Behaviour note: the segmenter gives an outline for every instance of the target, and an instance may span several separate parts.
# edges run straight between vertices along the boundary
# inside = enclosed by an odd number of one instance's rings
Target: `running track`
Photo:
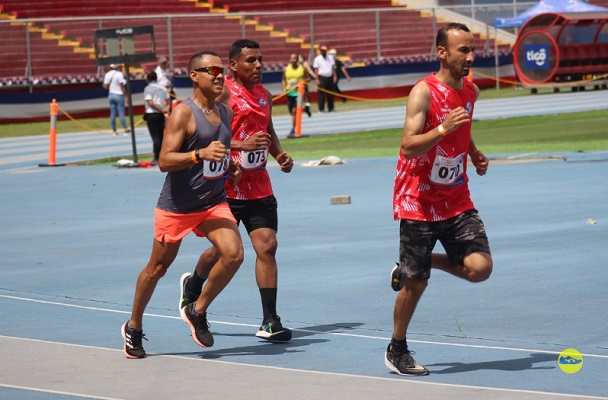
[[[120,325],[128,318],[136,276],[150,254],[153,209],[164,177],[153,168],[116,169],[108,166],[37,168],[38,159],[5,163],[0,173],[0,252],[4,264],[0,270],[0,399],[95,399],[254,398],[267,397],[353,399],[608,399],[607,281],[608,187],[604,182],[608,152],[560,154],[560,158],[532,163],[494,160],[486,177],[471,176],[472,196],[488,229],[496,270],[489,281],[473,285],[436,271],[411,325],[409,340],[418,360],[432,371],[428,378],[406,378],[393,375],[383,366],[383,354],[391,334],[394,295],[389,286],[388,274],[397,256],[398,224],[392,220],[391,199],[395,160],[389,158],[346,160],[346,164],[328,167],[304,167],[300,162],[291,174],[280,173],[275,165],[269,165],[280,207],[279,254],[280,276],[279,311],[285,324],[295,329],[291,343],[277,346],[255,339],[261,311],[253,275],[253,250],[245,240],[246,257],[241,270],[208,311],[217,345],[207,350],[195,345],[177,310],[179,275],[190,270],[207,243],[190,235],[184,242],[178,259],[159,284],[145,317],[146,347],[151,356],[145,360],[126,360],[121,351]],[[584,365],[577,374],[562,373],[557,362],[559,352],[574,347],[584,355]],[[26,142],[0,140],[1,150],[23,148],[21,157],[34,152]],[[351,205],[330,205],[330,195],[351,195]],[[346,112],[310,118],[333,120]],[[596,97],[596,106],[608,103]],[[116,142],[123,137],[106,137]]]

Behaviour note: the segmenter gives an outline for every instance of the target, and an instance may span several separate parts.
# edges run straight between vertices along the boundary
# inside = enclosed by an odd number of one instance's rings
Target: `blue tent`
[[[552,12],[556,13],[565,12],[578,12],[601,11],[608,11],[608,8],[593,5],[580,0],[541,0],[538,4],[530,8],[517,16],[508,18],[494,18],[494,26],[497,28],[515,28],[523,26],[531,17],[543,13]]]

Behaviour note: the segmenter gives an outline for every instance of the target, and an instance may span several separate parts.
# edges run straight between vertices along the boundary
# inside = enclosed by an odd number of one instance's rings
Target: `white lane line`
[[[27,387],[0,383],[0,387],[3,387],[13,389],[37,392],[42,393],[54,394],[68,396],[80,397],[89,399],[102,400],[125,400],[117,398],[109,397],[103,397],[71,392],[50,390],[37,388],[33,387]]]
[[[262,365],[240,363],[220,360],[198,359],[176,355],[157,355],[149,352],[150,356],[162,357],[206,363],[215,363],[241,367],[246,366],[255,369],[261,369],[291,372],[314,375],[330,376],[380,381],[395,382],[395,378],[369,376],[343,373],[306,370],[291,368]],[[453,388],[480,390],[485,390],[493,392],[532,394],[547,396],[553,396],[563,398],[572,398],[606,400],[608,397],[568,394],[528,390],[499,388],[467,385],[441,383],[435,382],[428,382],[416,380],[403,380],[406,384],[411,384]],[[120,350],[93,346],[69,344],[58,342],[24,338],[19,338],[0,335],[0,339],[40,343],[87,349],[116,352],[123,352]],[[99,399],[120,400],[106,397],[93,397],[85,395],[81,397],[89,397],[95,399]],[[61,393],[56,392],[31,388],[31,390],[42,391],[52,393]],[[3,386],[12,387],[9,385],[4,385],[0,383],[0,387]]]
[[[408,340],[408,342],[432,345],[481,349],[531,353],[530,352],[559,355],[561,351],[551,351],[521,348],[494,346],[464,344],[434,341],[418,340]],[[59,306],[73,308],[104,312],[128,315],[130,315],[130,311],[124,311],[105,308],[77,305],[66,303],[50,301],[7,295],[0,295],[0,298]],[[390,340],[390,337],[375,336],[369,335],[338,332],[330,332],[296,328],[290,328],[294,331],[306,333],[331,335],[385,341]],[[211,323],[230,326],[251,327],[257,328],[259,326],[254,324],[238,323],[214,320],[209,320]],[[181,320],[181,317],[149,313],[144,313],[146,317]],[[592,354],[586,353],[582,356],[587,357],[603,359],[608,359],[608,355]]]

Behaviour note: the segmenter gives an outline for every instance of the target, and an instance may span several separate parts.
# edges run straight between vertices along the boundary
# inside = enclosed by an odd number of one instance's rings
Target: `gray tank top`
[[[157,204],[157,208],[176,213],[189,213],[207,210],[226,200],[224,185],[225,176],[228,168],[229,158],[227,157],[221,162],[212,162],[204,160],[183,170],[172,172],[168,172]],[[187,152],[207,147],[213,141],[220,140],[229,150],[231,139],[231,125],[226,108],[222,103],[216,103],[220,108],[221,123],[217,126],[211,124],[205,117],[201,109],[193,102],[191,98],[187,98],[183,103],[191,108],[194,116],[196,129],[194,134],[184,142],[180,151]]]

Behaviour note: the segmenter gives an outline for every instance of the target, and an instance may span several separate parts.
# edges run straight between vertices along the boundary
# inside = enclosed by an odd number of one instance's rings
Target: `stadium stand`
[[[7,12],[19,19],[30,18],[57,18],[91,16],[117,16],[146,14],[175,13],[185,13],[196,12],[197,8],[192,2],[173,0],[166,1],[150,0],[145,1],[139,0],[107,0],[103,1],[63,0],[43,0],[39,1],[17,0],[1,0],[0,5],[3,12]]]
[[[391,0],[350,0],[346,1],[340,0],[319,0],[297,1],[259,0],[211,0],[210,2],[216,7],[222,7],[230,12],[249,12],[272,11],[305,10],[336,9],[350,9],[387,7],[391,7]]]
[[[429,61],[432,57],[433,42],[435,33],[432,18],[423,16],[417,11],[409,11],[393,7],[390,0],[301,0],[296,2],[281,0],[210,0],[206,2],[198,0],[39,0],[0,0],[0,20],[19,22],[0,23],[0,33],[4,40],[3,48],[11,61],[0,66],[0,79],[4,78],[6,82],[21,82],[31,76],[31,83],[76,82],[89,82],[100,77],[101,73],[95,62],[93,30],[153,24],[155,33],[156,55],[172,55],[172,64],[176,75],[184,74],[189,57],[202,49],[198,33],[204,38],[204,45],[218,51],[224,59],[229,46],[236,38],[247,37],[258,41],[263,45],[265,66],[269,71],[282,69],[292,52],[308,55],[321,43],[339,49],[341,58],[348,63],[374,64]],[[480,51],[486,47],[493,50],[493,41],[487,42],[476,34]],[[136,78],[141,78],[144,70],[152,64],[132,66]],[[502,55],[510,51],[508,45],[500,45]],[[314,33],[310,31],[310,13],[314,18]],[[377,32],[379,32],[381,51],[377,47]],[[25,42],[29,36],[29,59]],[[283,12],[262,15],[269,10]],[[246,13],[235,15],[227,12]],[[353,9],[365,9],[356,13]],[[380,27],[376,28],[376,17]]]
[[[592,4],[608,8],[608,0],[593,0],[588,3]]]

